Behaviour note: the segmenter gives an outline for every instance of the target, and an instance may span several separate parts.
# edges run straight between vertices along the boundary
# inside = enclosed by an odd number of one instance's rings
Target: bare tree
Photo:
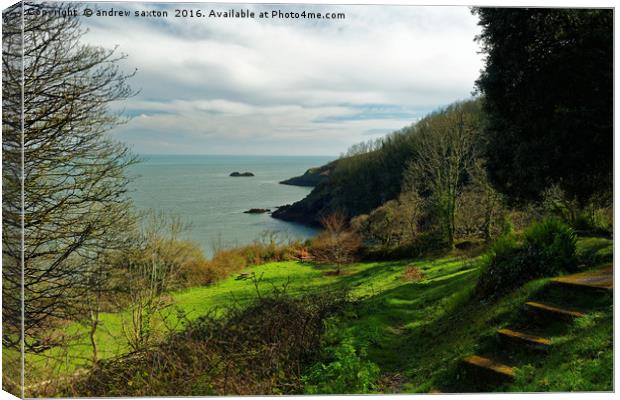
[[[503,202],[501,194],[496,191],[489,181],[486,168],[483,159],[476,159],[471,166],[469,172],[471,182],[468,188],[473,195],[475,204],[471,204],[472,208],[480,210],[482,215],[479,228],[486,242],[492,241],[494,231],[498,231],[498,222],[503,220],[504,214]]]
[[[3,295],[4,299],[3,318],[9,325],[18,326],[22,323],[21,312],[14,307],[23,299],[17,277],[24,275],[24,346],[27,351],[40,352],[55,344],[42,340],[42,333],[57,321],[74,318],[81,308],[77,306],[91,290],[93,266],[105,253],[120,248],[125,241],[124,235],[132,221],[125,173],[126,167],[136,161],[125,146],[108,139],[105,132],[124,120],[119,115],[111,112],[108,104],[134,95],[126,82],[131,75],[120,72],[118,62],[125,57],[112,50],[81,44],[80,39],[84,33],[76,18],[63,17],[53,12],[64,7],[63,3],[42,3],[26,2],[25,7],[22,50],[21,3],[5,11],[5,29],[3,37],[3,119],[4,181],[7,202],[3,203],[3,226],[7,234],[3,235]],[[20,346],[19,332],[5,329],[2,344],[12,347]],[[49,12],[28,12],[35,7]],[[23,64],[23,90],[17,89],[22,83],[22,60]],[[18,184],[23,177],[23,190]]]
[[[387,248],[413,242],[417,237],[420,227],[420,223],[425,211],[425,201],[416,191],[405,191],[395,200],[391,200],[378,207],[368,214],[363,214],[356,217],[351,220],[351,226],[363,239],[367,243],[373,245],[377,244]]]
[[[164,333],[167,329],[158,329],[158,325],[165,328],[170,316],[164,312],[172,305],[163,294],[174,287],[181,275],[187,271],[181,271],[183,266],[195,261],[195,254],[179,240],[180,235],[189,227],[177,216],[169,216],[163,213],[149,212],[142,216],[143,223],[141,228],[133,238],[128,253],[124,255],[121,261],[127,268],[125,272],[132,278],[119,288],[119,298],[123,297],[128,300],[125,304],[121,304],[128,312],[121,314],[122,324],[122,330],[128,345],[134,350],[142,350],[151,345],[160,333]]]
[[[402,222],[407,228],[407,235],[409,240],[413,241],[418,234],[420,222],[424,214],[426,205],[424,200],[416,191],[405,191],[400,194],[398,198],[398,206],[399,214],[402,218]]]
[[[325,230],[314,240],[311,250],[312,255],[317,262],[327,264],[331,264],[336,266],[336,274],[340,274],[343,265],[354,261],[355,256],[361,245],[361,242],[357,234],[347,228],[347,220],[343,213],[333,213],[320,219]]]
[[[3,252],[2,261],[2,315],[3,347],[7,345],[14,349],[21,350],[23,321],[21,317],[22,303],[21,232],[21,177],[22,173],[21,156],[21,103],[22,85],[21,72],[22,50],[21,34],[22,30],[20,4],[3,10],[2,97],[2,247]],[[8,357],[3,361],[2,388],[18,396],[24,396],[23,383],[24,372],[22,368],[24,354],[20,350],[18,359],[13,361]],[[15,40],[7,40],[10,36]]]
[[[457,209],[457,200],[464,178],[476,158],[475,147],[479,131],[479,118],[476,110],[470,110],[471,104],[463,103],[458,103],[445,110],[421,121],[416,125],[417,135],[417,151],[404,174],[405,186],[413,190],[424,191],[429,193],[436,208],[448,246],[453,247],[455,232],[455,217]]]

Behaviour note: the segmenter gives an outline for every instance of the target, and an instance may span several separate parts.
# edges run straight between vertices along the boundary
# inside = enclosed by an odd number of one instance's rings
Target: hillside
[[[339,159],[336,163],[325,165],[319,169],[331,168],[331,172],[328,178],[320,181],[310,194],[300,201],[280,207],[272,216],[279,219],[311,225],[318,226],[320,217],[338,211],[345,212],[350,217],[369,212],[389,200],[396,198],[401,190],[402,173],[406,167],[407,160],[413,155],[412,137],[411,130],[408,128],[383,138],[382,148],[363,153]]]
[[[290,178],[279,182],[281,184],[299,186],[310,187],[314,187],[328,180],[330,175],[336,167],[337,163],[337,160],[328,163],[322,166],[308,169],[303,175]]]
[[[498,346],[496,330],[528,320],[522,305],[529,299],[551,298],[558,302],[558,291],[549,290],[549,279],[534,280],[493,303],[482,303],[471,295],[479,273],[477,256],[457,252],[438,258],[384,262],[366,262],[346,266],[343,275],[326,274],[327,269],[307,263],[289,262],[272,263],[250,268],[262,280],[259,289],[263,296],[277,288],[285,288],[288,293],[296,296],[344,287],[349,289],[353,300],[344,312],[330,319],[324,338],[321,362],[328,366],[338,360],[333,358],[334,350],[351,345],[353,361],[377,366],[380,377],[368,387],[368,392],[422,393],[434,390],[451,391],[469,391],[478,389],[464,374],[463,358],[480,350],[491,351]],[[514,381],[489,389],[515,391],[612,390],[612,318],[611,297],[576,294],[579,305],[588,314],[567,323],[551,325],[545,333],[555,344],[543,358],[537,351],[518,353],[521,362]],[[195,288],[169,294],[175,305],[193,319],[217,307],[221,311],[230,303],[245,304],[257,297],[254,281],[233,276],[216,285]],[[580,239],[579,253],[582,258],[609,260],[612,242],[605,239]],[[99,340],[109,349],[123,351],[119,343],[117,315],[106,314],[101,320],[107,331],[100,333]],[[88,345],[72,345],[70,359],[77,360],[88,354]],[[200,382],[189,382],[182,392],[174,391],[175,395],[197,392],[190,387]],[[117,395],[135,395],[134,388],[119,387]],[[319,384],[319,393],[330,393],[329,388]],[[45,368],[41,357],[38,373],[43,373]],[[73,372],[77,365],[71,365],[64,373]],[[347,393],[357,392],[356,387],[347,387]],[[84,329],[76,325],[66,330]],[[31,375],[30,382],[41,380]],[[325,381],[332,378],[325,372]]]
[[[383,137],[377,144],[339,159],[335,163],[325,165],[319,169],[331,169],[329,177],[318,184],[308,196],[298,202],[280,207],[272,216],[279,219],[317,226],[321,217],[337,212],[343,213],[350,218],[367,213],[387,202],[397,198],[407,185],[420,186],[417,190],[422,191],[421,182],[405,182],[405,174],[410,164],[428,152],[421,135],[436,128],[428,128],[444,118],[450,118],[456,111],[471,122],[472,126],[477,126],[482,119],[480,98],[466,101],[454,103],[429,114],[416,123]],[[466,182],[467,178],[463,176],[459,181]]]

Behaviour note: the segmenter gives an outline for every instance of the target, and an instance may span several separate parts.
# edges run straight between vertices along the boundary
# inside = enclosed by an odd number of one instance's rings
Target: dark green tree
[[[613,10],[477,8],[472,11],[479,16],[482,33],[477,37],[487,58],[485,68],[477,82],[477,87],[484,96],[484,108],[489,117],[486,132],[486,153],[489,176],[496,188],[517,203],[538,200],[543,190],[556,183],[570,196],[583,205],[595,194],[611,194],[613,161]]]

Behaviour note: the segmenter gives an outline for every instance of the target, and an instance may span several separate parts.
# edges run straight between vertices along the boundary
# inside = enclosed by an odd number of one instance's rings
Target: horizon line
[[[296,155],[276,154],[221,154],[199,153],[146,153],[136,152],[135,154],[142,156],[232,156],[241,157],[245,156],[256,157],[336,157],[340,157],[340,155],[314,154],[304,155],[294,154]]]

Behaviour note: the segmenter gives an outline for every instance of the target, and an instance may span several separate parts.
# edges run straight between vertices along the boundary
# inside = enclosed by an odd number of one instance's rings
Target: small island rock
[[[267,213],[271,211],[270,209],[254,208],[251,209],[246,211],[244,211],[244,213],[251,214],[258,214]]]
[[[245,172],[241,173],[237,171],[233,172],[228,176],[233,177],[251,177],[255,176],[253,173],[249,172]]]

